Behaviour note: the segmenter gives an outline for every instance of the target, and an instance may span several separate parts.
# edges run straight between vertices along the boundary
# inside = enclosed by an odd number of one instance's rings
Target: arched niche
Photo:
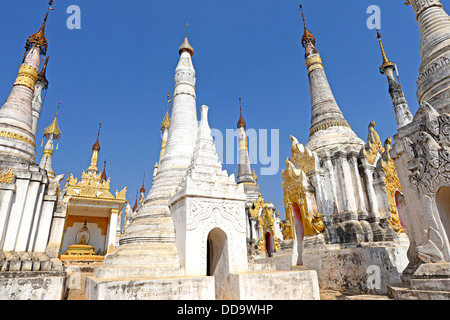
[[[302,247],[304,235],[303,224],[302,213],[300,207],[297,203],[294,203],[292,207],[293,213],[294,228],[296,240],[297,241],[298,257],[297,262],[298,266],[303,264],[302,255]]]
[[[445,231],[447,235],[447,238],[450,238],[450,187],[446,186],[443,186],[438,189],[438,191],[436,195],[436,204],[440,217],[442,223]]]

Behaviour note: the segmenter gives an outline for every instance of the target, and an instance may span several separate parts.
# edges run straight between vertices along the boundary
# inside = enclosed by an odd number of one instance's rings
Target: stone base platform
[[[393,286],[389,285],[387,287],[387,293],[390,298],[396,300],[450,300],[450,291],[423,290],[416,290],[404,285],[397,285]]]
[[[450,300],[450,263],[429,263],[420,265],[409,282],[397,285],[387,285],[388,294],[390,298],[398,300]]]
[[[158,278],[136,279],[101,279],[94,276],[86,277],[86,300],[215,300],[215,290],[214,277],[174,277]]]
[[[320,300],[319,286],[316,271],[312,270],[304,270],[300,271],[266,271],[238,273],[231,273],[229,276],[229,287],[226,293],[219,293],[219,298],[234,300]]]
[[[64,296],[66,284],[66,271],[8,271],[6,272],[0,272],[0,300],[62,300]]]
[[[307,270],[316,270],[318,274],[319,284],[322,289],[334,290],[356,294],[386,294],[386,284],[393,284],[401,282],[401,274],[408,264],[407,252],[410,241],[399,240],[395,241],[377,242],[350,243],[346,244],[326,244],[316,239],[307,239],[306,236],[303,245],[303,264],[302,269]]]

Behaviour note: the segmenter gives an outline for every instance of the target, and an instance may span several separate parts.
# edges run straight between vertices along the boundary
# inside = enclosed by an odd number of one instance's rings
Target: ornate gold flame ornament
[[[321,233],[324,229],[324,224],[322,220],[322,214],[318,213],[312,208],[308,208],[308,202],[305,184],[308,180],[305,174],[315,170],[316,163],[314,154],[304,147],[293,137],[290,138],[293,142],[291,149],[291,159],[286,159],[286,169],[282,171],[282,187],[284,192],[283,197],[285,205],[286,215],[286,220],[282,224],[284,239],[295,239],[293,211],[294,205],[297,204],[299,208],[303,227],[303,231],[304,237]]]
[[[14,170],[10,168],[8,172],[6,173],[0,173],[0,183],[11,183],[13,180],[15,176]]]
[[[385,151],[382,145],[380,138],[378,134],[374,128],[375,124],[375,120],[372,120],[369,125],[369,131],[367,139],[367,142],[365,146],[362,150],[365,157],[370,164],[374,165],[378,154],[383,152]]]
[[[391,216],[388,221],[393,229],[398,233],[405,233],[405,231],[401,225],[395,201],[395,195],[397,191],[402,192],[402,190],[399,179],[397,173],[394,161],[390,156],[389,152],[392,148],[391,146],[392,140],[390,137],[385,141],[385,145],[384,147],[385,151],[382,156],[382,167],[384,172],[386,176],[384,181],[388,198],[389,205],[389,209],[391,213]]]

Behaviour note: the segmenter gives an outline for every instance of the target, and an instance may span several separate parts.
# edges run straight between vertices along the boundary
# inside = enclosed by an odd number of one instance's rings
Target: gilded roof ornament
[[[383,59],[383,63],[380,68],[380,73],[384,74],[386,68],[391,67],[395,68],[395,63],[391,62],[387,57],[383,44],[381,40],[381,34],[377,28],[377,38],[378,38],[382,54]]]
[[[243,118],[242,114],[241,97],[239,97],[240,111],[240,117],[237,123],[237,128],[239,128],[243,127],[245,131],[246,127],[246,123]]]
[[[252,176],[255,182],[257,182],[258,178],[258,177],[255,170],[254,166],[253,165],[252,172]]]
[[[30,50],[33,45],[33,44],[39,46],[41,51],[41,54],[45,55],[47,51],[48,45],[48,43],[46,39],[45,28],[47,20],[50,10],[55,10],[50,6],[53,4],[53,0],[50,0],[48,9],[42,25],[40,29],[34,34],[29,37],[28,38],[25,47],[27,51]]]
[[[103,182],[107,180],[106,169],[106,158],[104,161],[104,169],[101,176],[101,181]]]
[[[46,71],[49,59],[49,56],[47,56],[44,64],[42,69],[37,78],[37,81],[39,81],[43,83],[44,85],[44,89],[48,89],[48,81],[46,77]]]
[[[59,101],[55,116],[55,117],[52,122],[44,131],[44,137],[46,138],[50,138],[51,135],[53,135],[53,138],[57,140],[60,139],[61,132],[58,126],[57,121],[58,114],[61,101]]]
[[[300,4],[299,9],[301,11],[303,23],[304,23],[304,35],[303,33],[301,44],[302,42],[302,46],[306,48],[306,44],[309,43],[313,43],[311,44],[315,45],[316,41],[315,37],[308,29],[305,22],[305,19],[302,7]]]
[[[100,151],[100,147],[101,149],[99,142],[99,138],[101,127],[101,122],[99,125],[99,128],[96,142],[94,144],[92,147],[92,150],[99,151]]]
[[[194,50],[190,44],[187,37],[186,36],[182,45],[181,45],[179,49],[179,53],[180,55],[185,51],[189,52],[192,57],[194,53]]]
[[[140,193],[145,193],[145,184],[144,186],[145,180],[145,172],[143,176],[143,181],[140,191]]]
[[[169,103],[173,101],[170,98],[170,93],[167,93],[167,108],[165,116],[162,122],[161,129],[161,134],[167,129],[170,127],[170,123],[169,108]]]

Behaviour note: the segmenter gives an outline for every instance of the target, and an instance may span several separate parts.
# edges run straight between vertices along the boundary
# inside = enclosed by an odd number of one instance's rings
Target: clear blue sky
[[[58,123],[62,131],[59,149],[54,154],[54,169],[57,174],[72,172],[76,178],[89,166],[92,145],[95,141],[99,122],[103,124],[100,141],[99,169],[103,169],[103,160],[107,159],[107,171],[113,191],[127,186],[133,204],[145,171],[148,192],[152,173],[160,151],[160,126],[165,112],[167,91],[173,93],[175,68],[179,59],[178,50],[185,36],[185,23],[189,23],[189,40],[195,51],[193,61],[197,74],[197,107],[205,104],[210,107],[210,126],[221,130],[234,129],[239,116],[238,98],[242,96],[244,115],[248,129],[279,129],[280,137],[279,171],[273,176],[259,176],[260,189],[266,201],[273,202],[284,217],[281,170],[285,168],[285,159],[290,156],[291,134],[303,143],[307,142],[310,125],[310,93],[304,58],[304,50],[300,43],[303,30],[298,0],[193,0],[187,1],[117,0],[55,0],[47,25],[50,61],[47,74],[50,84],[39,123],[36,141],[38,163],[44,150],[40,146],[44,129],[53,119],[58,100],[62,101]],[[416,83],[420,63],[418,26],[411,7],[406,7],[403,0],[360,0],[332,1],[303,0],[303,5],[309,29],[315,34],[327,75],[339,105],[347,120],[359,137],[366,141],[368,124],[373,118],[382,141],[396,133],[395,121],[385,79],[379,72],[381,58],[375,31],[366,28],[367,6],[375,4],[381,7],[381,28],[384,44],[390,59],[398,64],[403,88],[413,114],[417,110]],[[40,27],[47,8],[47,0],[1,1],[0,12],[2,44],[0,99],[6,100],[16,76],[21,60],[26,39]],[[69,30],[66,26],[68,5],[78,5],[81,9],[81,30]],[[237,173],[237,165],[224,165],[229,174]]]

